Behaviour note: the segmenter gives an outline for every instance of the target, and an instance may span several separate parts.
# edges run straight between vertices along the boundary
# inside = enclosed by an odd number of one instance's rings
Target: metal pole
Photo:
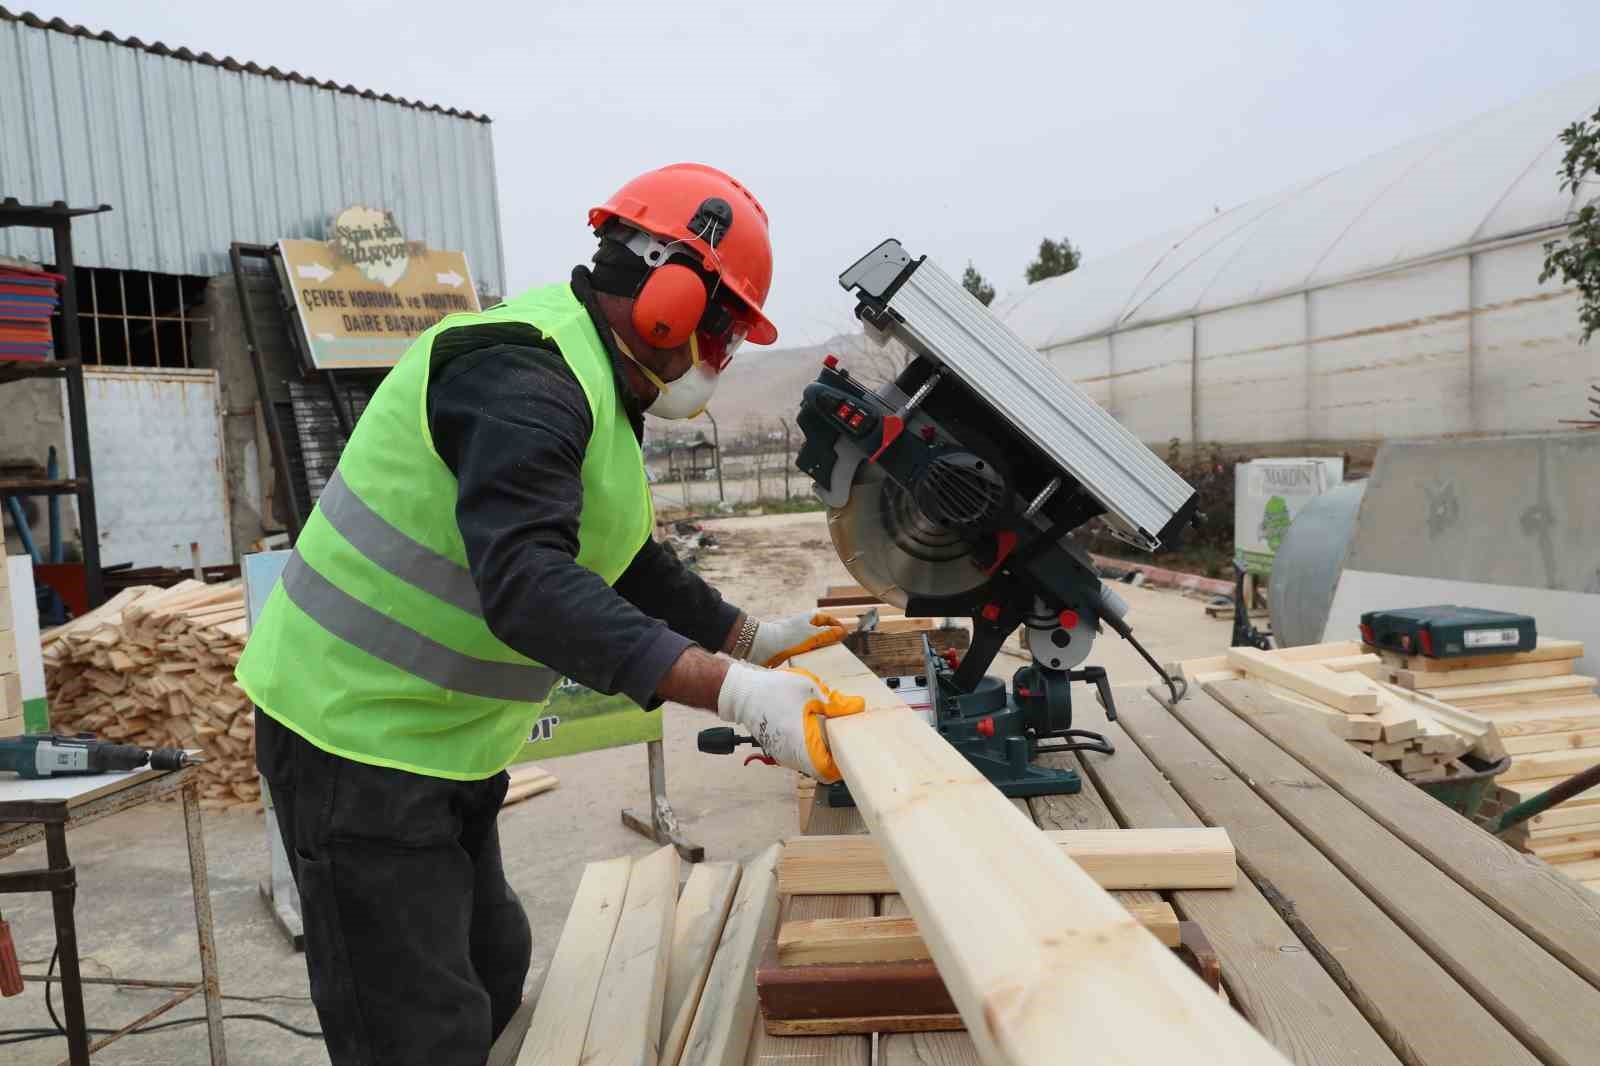
[[[720,442],[717,423],[712,413],[708,410],[704,413],[713,426],[713,444],[716,455],[716,470],[718,487],[719,503],[726,503],[723,479],[722,454],[720,448]]]
[[[268,389],[263,356],[243,266],[242,249],[249,247],[253,254],[263,256],[271,253],[262,246],[245,246],[235,241],[230,248],[230,257],[257,393],[256,401],[266,427],[275,467],[274,478],[281,484],[291,541],[296,540],[304,520],[294,495],[294,487],[285,444]]]
[[[649,821],[645,820],[627,808],[620,812],[623,825],[660,845],[672,845],[686,862],[696,863],[704,860],[704,847],[684,840],[674,811],[667,797],[663,746],[660,740],[646,742],[651,806]]]
[[[181,789],[199,951],[206,1008],[208,1033],[212,1066],[227,1066],[227,1055],[223,1027],[222,1006],[205,851],[197,782],[191,781]]]
[[[61,293],[62,334],[65,357],[71,362],[66,375],[73,456],[74,476],[78,483],[77,494],[87,605],[92,610],[104,601],[89,435],[87,419],[75,271],[69,218],[62,217],[53,224],[57,272],[65,278]]]
[[[70,1063],[74,1066],[89,1066],[88,1040],[84,1011],[78,947],[73,910],[76,890],[75,875],[65,887],[52,890],[51,894],[62,980],[63,1006],[65,1014]],[[45,838],[49,868],[58,871],[72,871],[65,840],[66,828],[64,821],[45,824]]]
[[[1573,776],[1544,792],[1514,806],[1503,813],[1493,829],[1496,834],[1503,833],[1571,797],[1600,784],[1600,763]]]
[[[785,504],[790,499],[790,480],[791,454],[790,427],[789,422],[785,419],[780,419],[784,436],[784,460],[783,467]]]

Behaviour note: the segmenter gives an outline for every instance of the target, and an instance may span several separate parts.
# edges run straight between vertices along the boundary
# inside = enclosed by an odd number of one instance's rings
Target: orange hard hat
[[[734,314],[743,321],[748,341],[765,345],[777,341],[777,331],[762,309],[772,281],[772,255],[766,213],[754,196],[734,178],[714,167],[696,163],[677,163],[644,173],[625,184],[603,204],[588,211],[589,225],[596,230],[617,219],[694,254],[707,272],[716,274],[741,305]]]

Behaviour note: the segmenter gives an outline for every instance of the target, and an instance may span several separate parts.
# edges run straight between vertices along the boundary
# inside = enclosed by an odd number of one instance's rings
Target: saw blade
[[[851,575],[864,587],[890,603],[903,607],[911,596],[936,597],[961,595],[982,586],[989,577],[973,558],[973,549],[954,531],[934,523],[921,512],[910,493],[902,489],[875,464],[864,464],[859,470],[845,505],[828,509],[829,532],[837,554]]]

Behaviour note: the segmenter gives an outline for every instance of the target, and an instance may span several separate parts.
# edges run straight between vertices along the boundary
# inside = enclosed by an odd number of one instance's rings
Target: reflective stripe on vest
[[[556,672],[544,667],[483,660],[459,653],[388,617],[339,589],[315,570],[296,551],[286,565],[281,579],[283,591],[295,605],[335,636],[390,665],[437,686],[487,698],[530,703],[543,701],[560,678]]]
[[[318,506],[329,523],[362,555],[392,575],[476,617],[482,617],[481,600],[469,569],[419,543],[374,512],[347,485],[337,469],[319,499]]]

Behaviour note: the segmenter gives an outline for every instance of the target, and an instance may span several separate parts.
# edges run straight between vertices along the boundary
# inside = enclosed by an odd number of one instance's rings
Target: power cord
[[[66,1036],[68,1032],[54,1011],[52,994],[54,970],[59,957],[59,945],[52,952],[46,974],[45,989],[45,1006],[55,1029],[45,1028],[0,1030],[0,1047],[9,1045]],[[223,1014],[222,1020],[256,1021],[276,1026],[298,1036],[320,1040],[324,1036],[320,1030],[310,1030],[297,1027],[266,1014],[249,1013]],[[175,1019],[140,1027],[124,1035],[138,1035],[205,1023],[209,1019],[204,1015],[194,1017]],[[250,1002],[310,1002],[310,997],[279,994],[260,996],[225,995],[221,999]],[[86,1028],[87,1035],[110,1035],[118,1030],[99,1028]],[[111,979],[115,981],[114,971],[106,967]]]

